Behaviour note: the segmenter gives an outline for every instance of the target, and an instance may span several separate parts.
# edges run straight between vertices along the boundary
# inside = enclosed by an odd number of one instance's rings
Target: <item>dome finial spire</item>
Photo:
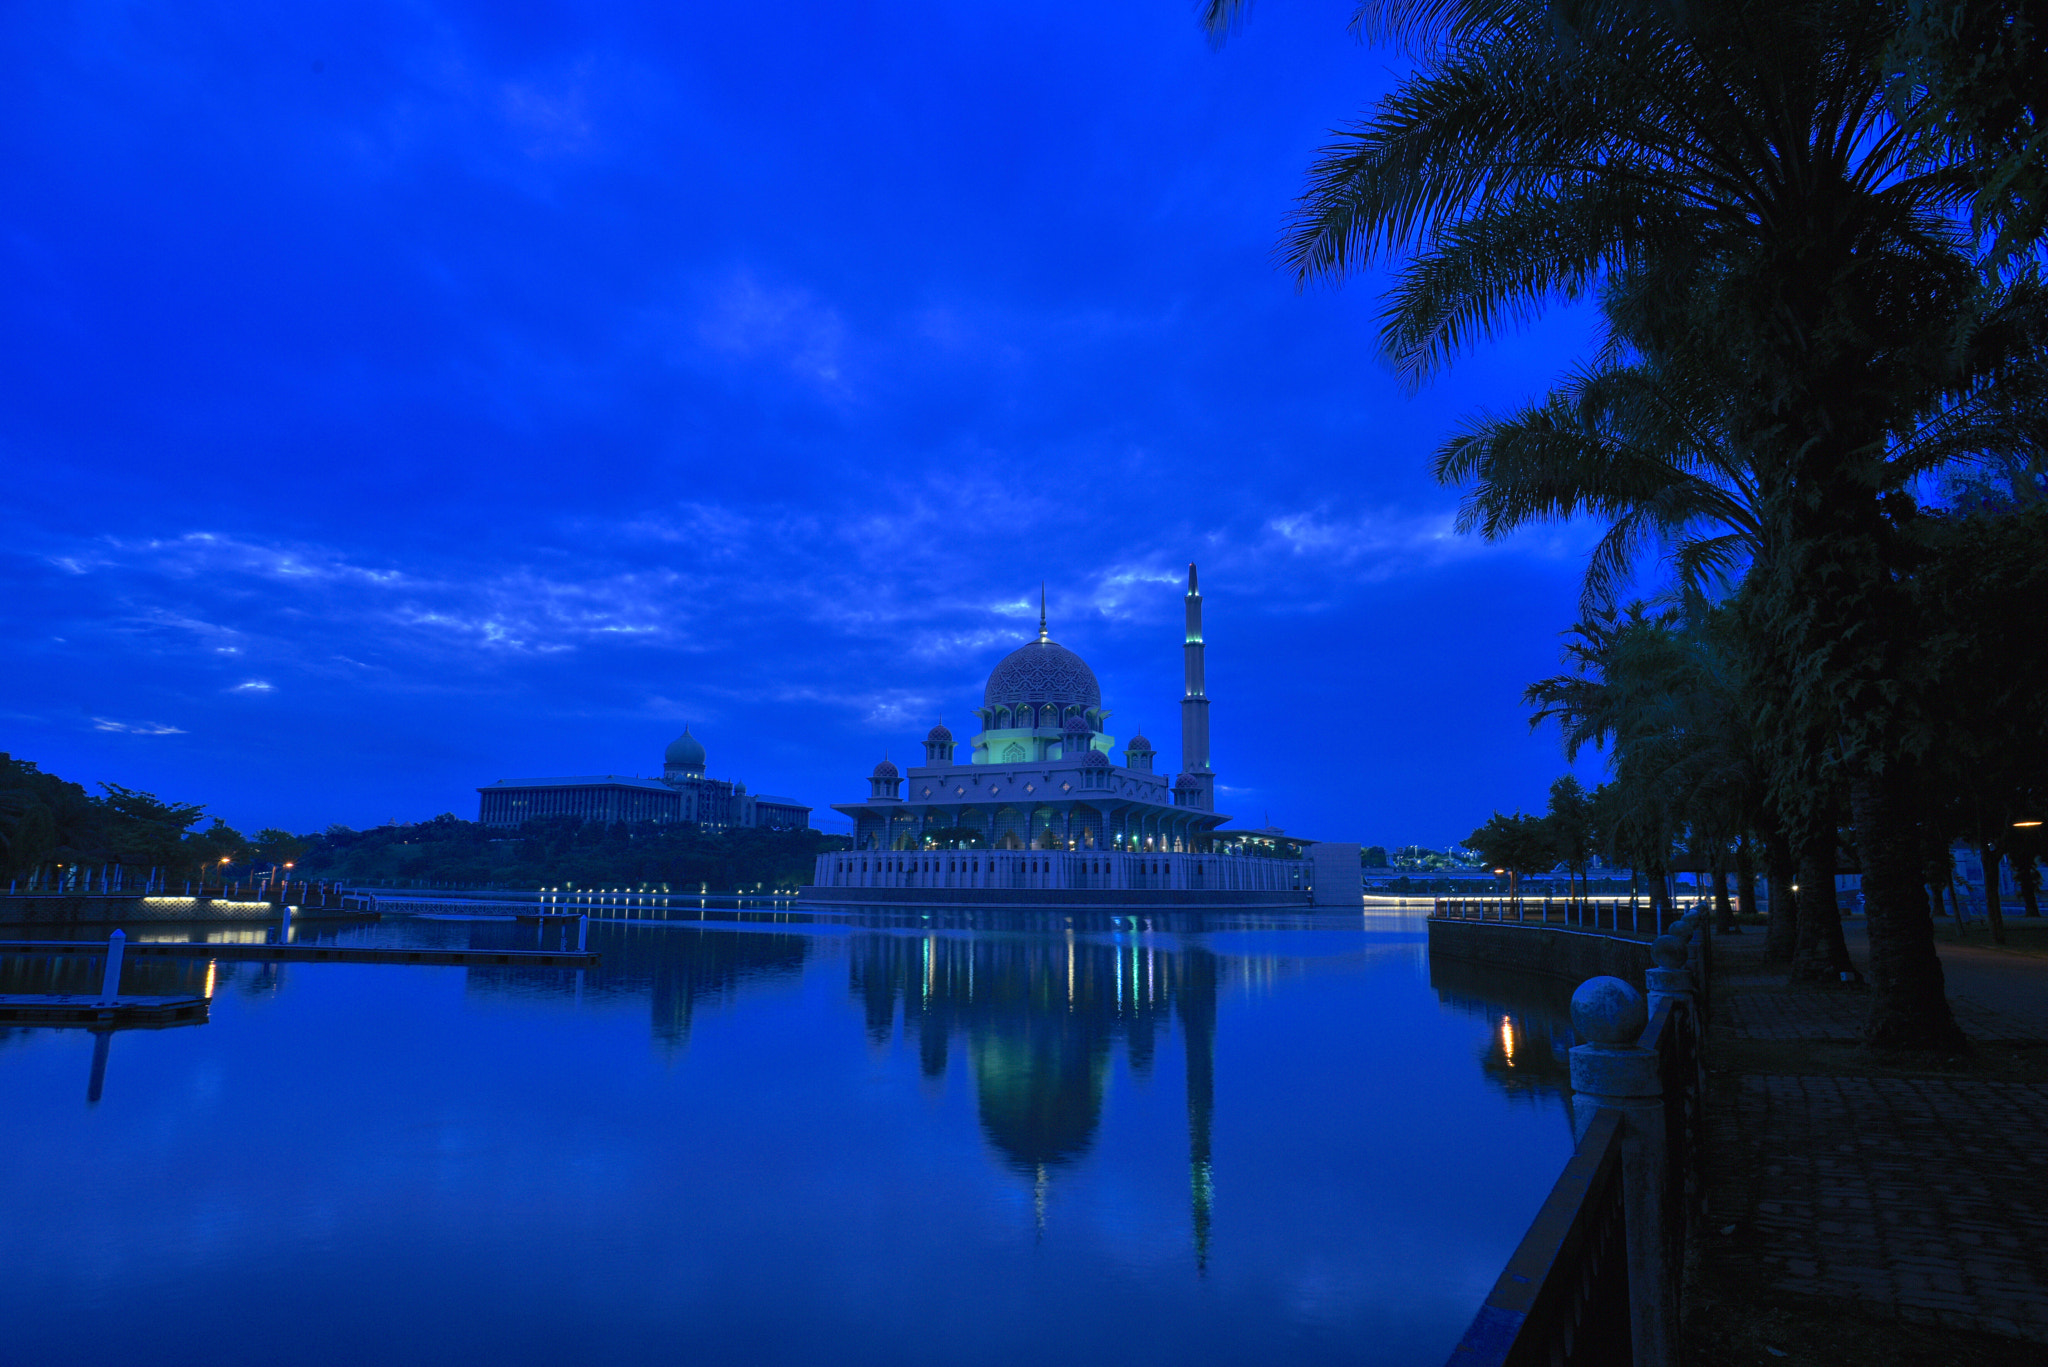
[[[1046,582],[1042,580],[1041,589],[1041,614],[1039,634],[1039,641],[1044,642],[1049,639],[1047,626],[1046,603]]]

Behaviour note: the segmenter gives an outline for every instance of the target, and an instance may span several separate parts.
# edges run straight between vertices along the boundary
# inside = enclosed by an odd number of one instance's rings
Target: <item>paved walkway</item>
[[[1941,948],[1953,1008],[1979,1049],[1952,1069],[1883,1065],[1856,1045],[1869,999],[1864,992],[1787,986],[1782,969],[1763,962],[1761,934],[1717,938],[1717,1035],[1730,1043],[1730,1070],[1717,1076],[1708,1107],[1709,1219],[1703,1253],[1719,1278],[1734,1283],[1759,1278],[1763,1293],[1853,1302],[1864,1313],[2048,1343],[2048,1087],[2036,1062],[2048,1044],[2048,959],[1955,944]],[[1851,921],[1851,957],[1867,962],[1861,924]],[[1744,1041],[1770,1042],[1770,1048],[1743,1050]]]
[[[1785,969],[1763,960],[1761,929],[1753,928],[1741,936],[1716,938],[1717,980],[1724,994],[1721,1023],[1753,1039],[1859,1042],[1868,1012],[1868,996],[1858,991],[1785,990]],[[2048,1041],[2048,957],[2010,953],[1983,944],[1939,944],[1952,1009],[1966,1034],[1976,1041]],[[1845,922],[1845,938],[1853,961],[1867,974],[1868,954],[1864,922],[1858,916]]]

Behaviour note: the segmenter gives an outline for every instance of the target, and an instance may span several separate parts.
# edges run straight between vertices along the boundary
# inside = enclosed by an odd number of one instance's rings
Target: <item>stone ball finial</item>
[[[1580,1039],[1592,1044],[1610,1047],[1635,1045],[1647,1023],[1647,1008],[1642,994],[1624,980],[1609,976],[1589,978],[1574,992],[1571,1004],[1572,1026]]]
[[[1683,969],[1686,965],[1688,953],[1686,942],[1673,935],[1666,934],[1656,937],[1651,946],[1652,957],[1659,968],[1670,970]]]

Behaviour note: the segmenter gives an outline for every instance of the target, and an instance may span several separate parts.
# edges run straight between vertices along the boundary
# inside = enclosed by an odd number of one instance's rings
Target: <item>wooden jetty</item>
[[[126,1028],[201,1023],[207,1020],[210,1002],[203,996],[121,996],[110,1000],[89,993],[75,994],[0,994],[0,1023],[52,1026],[74,1025],[98,1028]],[[104,943],[96,947],[104,953]]]
[[[583,969],[598,966],[600,954],[570,950],[493,950],[343,946],[313,943],[254,944],[171,941],[129,941],[124,950],[128,957],[204,958],[229,961],[310,962],[475,966],[533,966]],[[0,954],[106,954],[107,941],[0,940]]]

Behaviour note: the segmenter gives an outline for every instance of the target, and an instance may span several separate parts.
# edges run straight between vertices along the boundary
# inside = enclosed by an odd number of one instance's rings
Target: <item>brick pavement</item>
[[[1717,1076],[1707,1112],[1709,1215],[1701,1253],[1722,1275],[1739,1279],[1760,1273],[1771,1291],[1853,1302],[1878,1315],[2048,1342],[2048,1086],[1967,1076],[1855,1076],[1854,1049],[1843,1049],[1840,1067],[1822,1075],[1726,1074]],[[1868,994],[1829,988],[1793,988],[1761,958],[1761,936],[1715,941],[1717,1027],[1755,1040],[1852,1043],[1860,1035]],[[1953,1006],[1964,1029],[1978,1040],[2041,1041],[2048,1033],[2048,960],[1997,956],[1987,964],[1951,964],[1945,952]],[[1860,934],[1851,936],[1852,957],[1862,960]]]

